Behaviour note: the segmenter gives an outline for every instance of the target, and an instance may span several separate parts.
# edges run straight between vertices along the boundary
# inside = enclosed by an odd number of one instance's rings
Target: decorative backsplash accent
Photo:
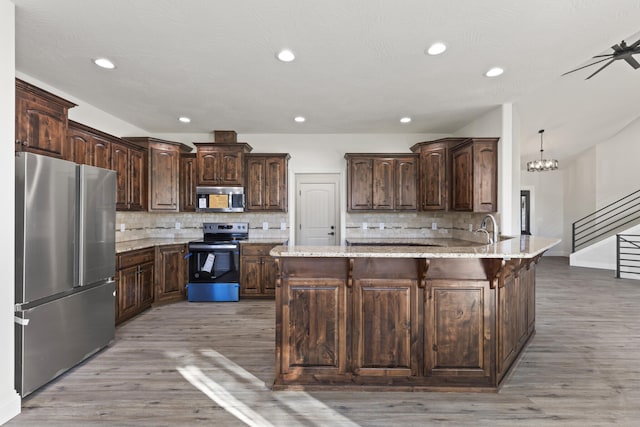
[[[231,214],[213,213],[209,214],[199,213],[159,213],[137,212],[116,212],[116,242],[121,242],[149,238],[189,238],[198,239],[202,238],[202,222],[249,222],[249,238],[274,238],[286,240],[289,236],[289,227],[287,213],[251,213]],[[266,221],[268,229],[264,231],[263,226]],[[281,230],[281,223],[286,225],[285,230]],[[121,230],[124,224],[124,231]]]

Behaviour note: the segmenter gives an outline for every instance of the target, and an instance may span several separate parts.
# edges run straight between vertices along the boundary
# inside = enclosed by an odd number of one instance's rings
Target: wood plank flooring
[[[22,413],[6,426],[86,426],[90,425],[153,426],[213,425],[218,426],[266,425],[281,426],[425,426],[429,425],[484,426],[640,426],[640,281],[614,279],[611,271],[569,267],[566,258],[544,257],[538,266],[536,327],[537,332],[499,393],[369,392],[328,391],[307,393],[291,391],[273,392],[268,389],[274,379],[274,301],[245,300],[235,303],[179,303],[153,308],[117,329],[115,344],[46,386],[23,401]]]

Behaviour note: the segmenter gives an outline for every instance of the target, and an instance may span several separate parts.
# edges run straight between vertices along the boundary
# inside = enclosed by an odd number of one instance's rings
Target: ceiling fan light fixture
[[[443,53],[447,50],[447,46],[443,43],[441,42],[438,42],[434,43],[428,48],[426,52],[427,54],[432,56],[439,55]]]
[[[542,129],[537,132],[540,134],[541,141],[540,146],[540,159],[527,162],[527,171],[532,172],[537,172],[557,170],[559,166],[558,160],[552,159],[543,159],[543,137],[544,129]]]
[[[496,77],[501,75],[504,73],[504,69],[499,67],[494,67],[490,69],[485,73],[486,78],[487,77]]]

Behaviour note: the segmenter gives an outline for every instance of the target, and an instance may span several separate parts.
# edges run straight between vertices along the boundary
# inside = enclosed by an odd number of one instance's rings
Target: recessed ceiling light
[[[412,119],[409,117],[402,117],[400,120],[401,123],[410,123]]]
[[[116,68],[114,63],[109,60],[110,59],[102,58],[98,58],[93,61],[96,65],[102,68],[108,69],[112,69]]]
[[[498,67],[493,67],[485,73],[485,76],[490,77],[496,77],[501,75],[504,71],[502,68]]]
[[[182,116],[178,118],[179,121],[183,123],[190,123],[191,121],[192,120],[188,117]]]
[[[277,57],[280,61],[285,62],[290,62],[294,60],[295,58],[295,54],[290,50],[286,49],[279,52],[278,51]]]
[[[441,54],[446,51],[447,47],[444,43],[438,42],[433,44],[427,49],[426,53],[429,55],[437,55]]]
[[[306,118],[302,116],[296,116],[294,119],[294,121],[298,123],[302,123],[306,121]]]

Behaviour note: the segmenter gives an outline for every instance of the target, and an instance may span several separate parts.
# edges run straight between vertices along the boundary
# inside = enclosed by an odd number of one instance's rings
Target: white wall
[[[539,172],[527,172],[525,168],[521,173],[520,185],[522,189],[531,189],[532,204],[536,207],[531,213],[530,223],[532,234],[541,236],[561,238],[562,242],[547,252],[546,255],[564,256],[568,256],[570,252],[570,239],[565,238],[565,228],[563,223],[564,213],[564,192],[563,190],[564,170],[561,168],[555,171]]]
[[[0,425],[20,413],[20,399],[14,388],[14,260],[15,190],[14,180],[15,168],[14,163],[15,119],[15,5],[7,0],[0,0],[0,142],[0,192],[0,198],[4,206],[0,213],[4,229],[0,245],[0,271],[2,272],[0,284]]]

